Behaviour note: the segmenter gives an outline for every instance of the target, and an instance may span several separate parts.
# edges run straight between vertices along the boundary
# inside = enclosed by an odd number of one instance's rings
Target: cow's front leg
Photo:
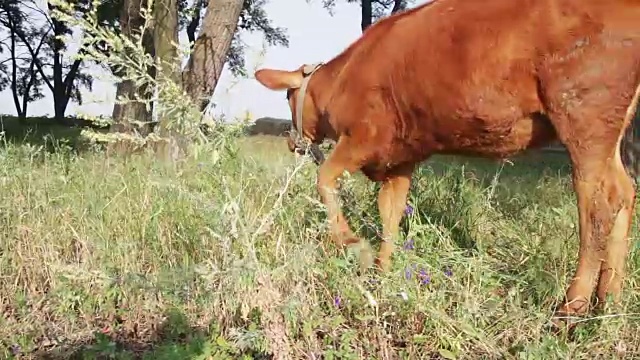
[[[341,138],[338,142],[334,150],[326,160],[319,168],[317,185],[319,193],[323,202],[327,209],[327,214],[332,238],[336,245],[340,248],[344,246],[359,246],[360,250],[359,257],[361,269],[367,268],[371,265],[372,259],[370,245],[366,242],[355,236],[343,215],[339,202],[338,191],[338,180],[345,170],[351,174],[359,170],[365,160],[365,156],[354,146],[350,146],[348,138]]]
[[[390,259],[394,249],[394,243],[397,239],[399,234],[399,226],[406,204],[407,195],[409,191],[412,176],[415,166],[414,164],[406,164],[393,169],[383,183],[379,191],[378,198],[378,206],[383,225],[383,235],[382,242],[378,257],[375,262],[379,269],[383,271],[389,270],[391,264]]]

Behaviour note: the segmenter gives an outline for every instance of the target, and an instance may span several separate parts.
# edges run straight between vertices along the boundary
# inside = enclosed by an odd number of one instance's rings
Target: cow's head
[[[273,69],[260,69],[255,72],[255,77],[257,81],[270,90],[278,91],[282,91],[286,90],[286,96],[292,116],[292,126],[298,134],[298,136],[306,138],[315,144],[319,144],[324,138],[323,132],[319,123],[320,111],[311,94],[311,90],[308,83],[312,75],[322,64],[316,64],[314,65],[304,65],[295,70],[290,71]],[[291,136],[288,139],[288,146],[291,152],[296,151],[296,139]],[[302,129],[298,128],[302,124]]]

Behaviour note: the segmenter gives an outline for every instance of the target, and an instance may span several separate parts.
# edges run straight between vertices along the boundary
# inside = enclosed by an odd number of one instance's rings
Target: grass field
[[[576,206],[565,155],[530,154],[512,160],[513,164],[442,156],[431,159],[416,174],[409,201],[415,212],[402,220],[404,243],[398,243],[391,273],[358,275],[355,255],[338,253],[328,241],[324,210],[317,201],[314,164],[297,164],[282,140],[264,136],[231,141],[226,151],[203,146],[184,162],[168,166],[146,154],[111,158],[101,153],[64,150],[46,151],[14,137],[0,148],[0,237],[0,358],[289,359],[599,359],[640,358],[640,260],[637,242],[632,246],[623,307],[584,321],[572,337],[551,334],[547,328],[556,301],[561,299],[576,262],[577,246]],[[358,175],[343,181],[343,203],[351,225],[377,249],[379,226],[374,185]]]

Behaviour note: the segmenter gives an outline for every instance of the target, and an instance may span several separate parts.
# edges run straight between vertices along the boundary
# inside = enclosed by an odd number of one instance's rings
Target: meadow
[[[75,147],[58,140],[77,135],[74,130],[45,137],[9,129],[2,136],[0,148],[0,358],[103,359],[583,359],[640,358],[640,262],[636,214],[622,306],[583,318],[574,334],[553,334],[549,329],[550,317],[575,268],[578,247],[577,214],[567,155],[532,152],[504,162],[435,155],[415,173],[407,213],[402,222],[402,240],[396,244],[392,272],[359,274],[354,253],[337,251],[327,238],[326,215],[315,190],[316,166],[289,153],[282,137],[228,135],[222,145],[195,145],[190,156],[176,163],[166,163],[145,152],[124,156]],[[381,227],[376,204],[376,186],[357,174],[342,180],[343,207],[353,228],[377,249]]]

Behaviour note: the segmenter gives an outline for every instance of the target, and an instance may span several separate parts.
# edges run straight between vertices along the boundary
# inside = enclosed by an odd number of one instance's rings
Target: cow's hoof
[[[578,298],[568,302],[566,302],[556,310],[551,320],[551,326],[554,333],[559,333],[566,332],[571,333],[581,320],[583,315],[587,314],[589,307],[589,302],[585,299]]]
[[[377,257],[374,262],[377,270],[382,273],[385,273],[389,271],[391,266],[391,261],[388,259],[384,260],[379,257]]]

